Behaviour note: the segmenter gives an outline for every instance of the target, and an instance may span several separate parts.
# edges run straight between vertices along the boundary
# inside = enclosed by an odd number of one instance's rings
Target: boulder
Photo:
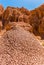
[[[0,40],[0,65],[44,65],[44,49],[40,44],[40,43],[33,34],[29,33],[29,32],[24,30],[24,29],[20,27],[16,27],[14,28],[9,31],[8,31],[4,34]]]

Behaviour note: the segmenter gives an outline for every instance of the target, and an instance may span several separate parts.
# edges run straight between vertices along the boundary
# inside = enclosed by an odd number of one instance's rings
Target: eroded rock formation
[[[4,11],[4,9],[2,5],[0,5],[0,20],[2,20],[2,16]]]
[[[3,27],[1,28],[5,28],[8,24],[8,23],[13,22],[23,22],[27,23],[33,27],[33,33],[38,36],[38,35],[42,35],[43,34],[44,36],[44,19],[43,21],[44,17],[44,4],[39,7],[35,9],[30,11],[23,7],[21,8],[16,7],[18,8],[8,6],[4,11],[3,5],[2,7],[0,4],[0,10],[1,14],[0,12],[0,17],[2,24]],[[1,27],[1,26],[0,25],[0,27]]]

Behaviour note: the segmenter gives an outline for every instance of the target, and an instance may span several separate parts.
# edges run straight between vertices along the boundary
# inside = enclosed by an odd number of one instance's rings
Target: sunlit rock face
[[[4,9],[2,5],[0,5],[0,20],[2,20],[2,16],[4,11]]]
[[[38,7],[38,8],[36,8],[34,10],[30,11],[30,15],[29,15],[29,22],[33,27],[35,29],[33,31],[36,34],[38,35],[40,33],[42,32],[43,35],[44,32],[43,31],[44,31],[44,26],[41,25],[44,25],[43,23],[44,21],[42,20],[44,18],[44,4]],[[39,29],[40,28],[40,30]],[[42,30],[41,29],[42,29]],[[41,31],[40,31],[41,30]],[[36,33],[37,32],[37,33]]]
[[[3,6],[1,4],[0,6],[0,14],[2,14],[4,10]]]
[[[16,7],[12,7],[8,6],[4,11],[4,9],[2,5],[0,5],[0,20],[2,21],[2,25],[4,29],[6,25],[7,26],[9,22],[24,22],[30,24],[33,28],[33,33],[38,36],[39,34],[41,34],[39,35],[44,34],[44,4],[39,7],[35,9],[30,11],[23,7],[20,8]]]

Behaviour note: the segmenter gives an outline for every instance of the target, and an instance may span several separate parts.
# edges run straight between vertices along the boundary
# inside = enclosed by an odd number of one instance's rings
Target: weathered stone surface
[[[11,31],[6,32],[0,40],[0,65],[44,65],[44,50],[40,44],[38,40],[36,40],[35,36],[32,34],[26,31],[20,27],[14,27],[16,28],[9,30]]]
[[[23,7],[17,9],[20,11],[21,11],[22,14],[26,15],[30,15],[30,11]]]
[[[17,26],[21,27],[25,30],[33,33],[33,28],[30,24],[23,22],[17,22],[16,25]]]
[[[3,26],[4,26],[10,22],[15,22],[13,21],[18,22],[24,22],[28,23],[33,27],[33,31],[35,35],[38,35],[40,33],[43,32],[42,33],[44,33],[42,30],[44,31],[44,30],[43,27],[44,29],[44,26],[40,26],[43,24],[41,23],[40,25],[40,22],[42,22],[41,19],[43,19],[44,15],[44,4],[39,7],[31,11],[28,10],[23,7],[21,8],[10,7],[8,6],[5,10],[2,16],[2,22]],[[41,28],[39,29],[43,28],[42,29],[41,32],[39,32],[41,31],[38,29]]]
[[[18,18],[18,22],[23,22],[24,20],[23,15],[20,15]]]
[[[39,27],[39,32],[40,34],[44,34],[44,16],[41,20]]]
[[[12,21],[18,22],[18,18],[21,13],[19,11],[18,12],[16,8],[12,7],[7,7],[4,12],[3,15],[2,22],[3,26],[4,26],[10,22],[14,22]]]
[[[16,7],[18,8],[8,6],[4,11],[4,9],[2,5],[0,5],[0,19],[2,23],[3,27],[2,27],[4,30],[5,26],[7,26],[9,22],[22,22],[29,23],[33,28],[33,33],[38,36],[39,35],[44,34],[44,19],[43,21],[44,15],[44,4],[39,7],[35,9],[30,11],[23,7],[21,8]]]
[[[3,13],[4,9],[2,5],[0,5],[0,15]]]
[[[44,29],[44,24],[41,23],[44,23],[44,21],[42,20],[44,17],[44,4],[39,7],[31,11],[30,12],[29,19],[29,23],[33,26],[34,30],[33,30],[36,35],[36,31],[38,36],[39,33],[42,33],[43,35],[44,31],[43,33]],[[42,30],[41,31],[41,29],[42,29]]]
[[[4,9],[2,5],[0,5],[0,20],[2,20],[2,16],[4,11]]]
[[[24,30],[28,31],[33,33],[33,27],[29,24],[22,21],[23,22],[11,22],[5,26],[6,31],[10,30],[11,29],[16,26],[22,27]]]

